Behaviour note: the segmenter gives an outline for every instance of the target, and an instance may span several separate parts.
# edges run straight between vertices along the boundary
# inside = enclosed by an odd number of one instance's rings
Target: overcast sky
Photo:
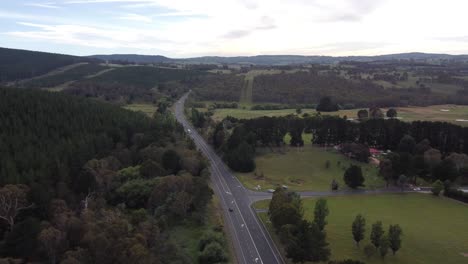
[[[173,57],[189,57],[207,55],[231,56],[269,54],[324,55],[371,55],[417,51],[439,53],[468,54],[468,0],[289,0],[285,1],[273,0],[59,0],[55,1],[41,0],[0,0],[0,46],[79,55],[122,53],[155,54]]]

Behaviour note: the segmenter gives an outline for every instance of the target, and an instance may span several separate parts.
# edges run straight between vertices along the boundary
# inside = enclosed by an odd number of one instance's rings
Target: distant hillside
[[[173,61],[173,59],[158,55],[147,55],[127,54],[114,54],[110,55],[94,55],[89,57],[100,59],[106,61],[118,61],[122,62],[139,63],[168,63]]]
[[[58,54],[41,52],[23,50],[4,48],[0,48],[0,82],[8,82],[30,78],[44,74],[58,68],[76,63],[96,61],[96,59],[90,58]]]
[[[446,60],[463,61],[468,61],[468,55],[455,55],[441,54],[419,53],[403,53],[401,54],[394,54],[374,56],[345,56],[341,57],[323,56],[280,55],[268,55],[248,56],[228,57],[210,56],[190,58],[180,59],[173,59],[162,56],[144,55],[95,55],[90,57],[113,61],[123,61],[137,63],[175,63],[198,64],[242,64],[246,65],[250,64],[259,65],[282,65],[305,64],[314,64],[318,63],[327,64],[345,61],[367,62],[393,60],[413,60],[421,62],[437,62]]]

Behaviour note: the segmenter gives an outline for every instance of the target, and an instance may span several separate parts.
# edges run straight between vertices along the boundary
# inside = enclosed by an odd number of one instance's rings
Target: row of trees
[[[390,225],[388,231],[387,235],[386,235],[381,221],[377,221],[371,226],[370,240],[372,244],[379,252],[382,258],[386,257],[389,247],[392,251],[394,256],[401,247],[401,237],[403,233],[401,227],[398,225]],[[355,218],[352,224],[352,232],[353,238],[359,248],[359,243],[365,238],[366,226],[366,221],[364,217],[359,213]],[[364,249],[366,255],[371,256],[374,252],[374,248],[368,244]]]
[[[389,182],[397,182],[402,174],[409,180],[417,176],[429,179],[454,180],[461,176],[462,180],[466,178],[467,159],[465,154],[458,154],[461,152],[468,153],[468,129],[453,124],[438,122],[419,122],[406,123],[395,119],[371,119],[356,123],[337,117],[323,116],[319,115],[303,118],[291,115],[284,117],[264,117],[247,120],[239,120],[232,118],[227,118],[216,125],[210,137],[215,147],[221,149],[227,157],[233,158],[232,162],[227,162],[230,167],[235,170],[249,171],[254,169],[253,154],[257,146],[268,147],[283,146],[285,134],[289,133],[291,137],[290,146],[300,146],[304,144],[302,134],[306,132],[312,133],[312,143],[320,145],[341,145],[341,151],[351,157],[366,163],[370,154],[368,146],[374,146],[378,148],[393,151],[385,156],[380,163],[380,173]],[[232,156],[226,155],[232,152],[237,154]],[[243,151],[248,155],[239,155]]]

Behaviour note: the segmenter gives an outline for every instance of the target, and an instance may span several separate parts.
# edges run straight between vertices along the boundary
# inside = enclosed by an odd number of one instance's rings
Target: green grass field
[[[142,112],[148,115],[149,116],[153,116],[153,115],[157,109],[158,108],[154,105],[150,104],[130,104],[123,107],[126,109],[131,110],[137,112]]]
[[[468,120],[468,106],[452,105],[433,105],[435,106],[421,107],[414,107],[398,108],[398,113],[402,120],[409,121],[421,120],[428,121],[445,121],[464,126],[468,126],[468,122],[458,121],[456,119],[463,120]]]
[[[333,179],[337,180],[341,188],[347,188],[344,183],[343,178],[344,171],[351,164],[357,164],[362,166],[363,174],[366,179],[365,183],[367,189],[372,189],[384,186],[383,180],[378,176],[378,172],[376,166],[369,164],[361,163],[350,159],[331,149],[326,150],[323,148],[312,146],[310,142],[310,135],[304,137],[306,146],[299,148],[286,147],[284,152],[275,151],[274,153],[269,150],[260,150],[260,154],[256,157],[255,161],[257,166],[255,172],[249,173],[235,173],[240,181],[248,188],[254,189],[258,184],[263,189],[275,188],[282,185],[286,185],[292,190],[303,191],[308,190],[323,191],[330,190],[330,185]],[[330,167],[326,169],[326,160],[330,161]],[[262,172],[264,177],[261,177]]]
[[[328,241],[332,252],[332,259],[344,259],[349,258],[361,260],[368,264],[379,264],[383,263],[394,264],[451,264],[468,263],[468,258],[461,255],[468,253],[468,205],[441,197],[437,197],[427,194],[396,194],[394,195],[381,195],[361,196],[331,197],[327,198],[330,214],[327,219],[328,223],[326,228]],[[362,248],[369,243],[370,230],[372,223],[378,220],[382,221],[387,232],[389,224],[398,224],[403,228],[402,247],[394,257],[390,251],[384,260],[376,255],[370,258],[365,257]],[[351,235],[351,224],[358,212],[366,217],[366,239],[361,242],[361,248],[357,248]],[[313,219],[313,210],[316,199],[304,199],[305,218]],[[271,232],[271,226],[265,213],[258,213],[264,223]],[[268,208],[268,202],[262,201],[255,205],[259,208]]]
[[[396,108],[398,113],[399,118],[403,121],[414,121],[418,120],[425,121],[441,121],[448,122],[464,126],[468,126],[468,122],[459,120],[468,120],[468,106],[456,105],[433,105],[435,106],[419,107],[402,107]],[[267,116],[285,116],[291,114],[296,114],[296,109],[268,110],[250,110],[251,104],[240,104],[240,108],[234,109],[216,109],[212,118],[217,121],[221,121],[225,117],[230,116],[241,119],[249,119]],[[357,113],[359,109],[350,109],[348,110],[342,110],[334,112],[330,112],[322,113],[322,115],[331,115],[346,116],[350,119],[357,119]],[[302,113],[307,113],[311,115],[316,114],[315,109],[302,109]],[[206,111],[206,109],[198,109],[202,111]],[[385,112],[387,109],[383,109]]]

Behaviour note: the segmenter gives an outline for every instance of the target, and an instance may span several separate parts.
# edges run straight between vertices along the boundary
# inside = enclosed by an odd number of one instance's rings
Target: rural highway
[[[233,243],[238,263],[262,263],[266,264],[285,263],[269,234],[264,227],[259,221],[254,210],[251,206],[252,203],[260,200],[271,199],[272,194],[267,192],[257,192],[246,189],[231,172],[212,148],[197,132],[187,120],[184,113],[184,104],[188,94],[187,92],[175,105],[175,114],[176,118],[186,131],[191,130],[187,134],[192,138],[198,148],[206,157],[210,161],[211,167],[211,178],[214,190],[221,202],[226,226]],[[299,192],[302,197],[317,197],[347,195],[397,193],[408,192],[415,192],[411,190],[402,190],[399,188],[386,188],[388,189],[366,190],[347,190],[315,192],[311,191]]]
[[[251,207],[253,192],[244,188],[242,184],[237,179],[229,170],[215,152],[196,131],[186,119],[184,112],[184,103],[188,95],[186,93],[175,105],[175,114],[176,118],[182,125],[186,131],[190,129],[189,135],[193,140],[198,148],[209,160],[211,164],[211,177],[214,190],[220,199],[225,217],[225,224],[233,241],[234,248],[238,263],[247,263],[251,264],[260,263],[269,264],[284,263],[283,259],[268,233],[264,228],[257,218],[256,214]],[[272,194],[262,193],[264,199],[271,197]]]

